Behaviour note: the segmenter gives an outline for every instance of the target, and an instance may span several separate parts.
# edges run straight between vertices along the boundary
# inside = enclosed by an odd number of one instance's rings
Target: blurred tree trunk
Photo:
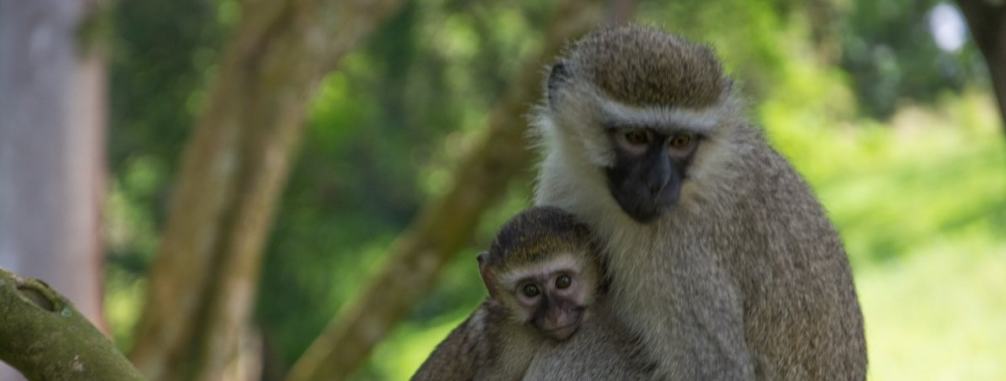
[[[152,380],[222,380],[239,373],[233,369],[255,355],[238,358],[250,328],[249,321],[259,277],[263,244],[268,234],[276,199],[281,193],[293,154],[298,146],[307,106],[323,76],[353,47],[401,3],[396,0],[304,0],[300,1],[248,0],[242,1],[242,17],[225,49],[196,128],[184,152],[182,166],[173,190],[168,220],[150,276],[148,293],[130,359]]]
[[[526,137],[528,132],[526,118],[532,105],[541,93],[542,69],[567,41],[580,35],[596,24],[600,16],[599,3],[582,0],[563,0],[557,6],[539,51],[524,66],[490,115],[488,128],[480,140],[465,156],[453,176],[452,186],[443,194],[429,201],[409,227],[401,234],[390,249],[384,267],[380,269],[312,344],[291,370],[287,381],[330,380],[345,380],[364,363],[373,349],[406,314],[430,290],[443,267],[470,239],[485,211],[499,200],[515,175],[528,169],[533,153],[529,151]]]
[[[959,4],[967,22],[973,38],[984,57],[988,67],[993,89],[997,99],[1004,130],[1006,133],[1006,5],[1003,1],[985,0],[957,0]]]
[[[93,324],[103,328],[102,307],[102,249],[100,229],[100,212],[104,194],[105,65],[101,52],[85,35],[83,24],[98,7],[94,1],[22,0],[0,0],[0,266],[25,275],[42,279],[66,295]],[[0,371],[0,380],[16,379],[12,370],[5,368]]]

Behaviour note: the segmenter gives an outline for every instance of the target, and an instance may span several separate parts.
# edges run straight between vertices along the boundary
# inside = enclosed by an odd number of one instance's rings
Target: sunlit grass
[[[926,250],[921,250],[902,260],[862,271],[857,278],[862,306],[865,313],[870,362],[870,380],[1006,380],[1006,267],[1006,242],[1000,239],[998,245],[980,238],[973,241],[947,241]]]

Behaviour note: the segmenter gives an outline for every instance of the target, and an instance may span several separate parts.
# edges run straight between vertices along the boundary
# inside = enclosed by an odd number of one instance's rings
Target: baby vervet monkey
[[[566,212],[554,207],[530,208],[512,218],[500,231],[488,252],[481,253],[478,257],[480,274],[490,295],[490,307],[497,310],[506,323],[535,331],[539,335],[559,342],[568,338],[580,327],[588,308],[597,295],[601,278],[600,269],[592,246],[588,228]]]
[[[412,380],[520,380],[540,346],[569,339],[590,316],[590,307],[602,290],[602,271],[588,228],[566,212],[554,207],[536,207],[521,212],[504,225],[487,251],[478,255],[479,271],[490,296],[473,315],[450,335],[469,333],[465,337],[444,341],[459,343],[449,348],[443,345],[437,348],[416,374]]]

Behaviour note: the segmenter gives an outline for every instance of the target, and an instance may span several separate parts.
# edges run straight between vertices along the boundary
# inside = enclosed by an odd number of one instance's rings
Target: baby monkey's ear
[[[496,297],[495,279],[491,271],[488,266],[488,251],[482,251],[477,255],[477,259],[480,275],[487,290],[492,298]]]

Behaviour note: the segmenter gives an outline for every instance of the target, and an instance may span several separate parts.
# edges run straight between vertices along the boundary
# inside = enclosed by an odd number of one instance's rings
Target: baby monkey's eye
[[[556,278],[555,285],[558,289],[564,289],[568,288],[571,284],[572,280],[570,276],[566,274],[563,274]]]
[[[533,284],[527,284],[522,287],[522,294],[529,298],[533,298],[539,295],[540,294],[540,290],[537,285]]]

